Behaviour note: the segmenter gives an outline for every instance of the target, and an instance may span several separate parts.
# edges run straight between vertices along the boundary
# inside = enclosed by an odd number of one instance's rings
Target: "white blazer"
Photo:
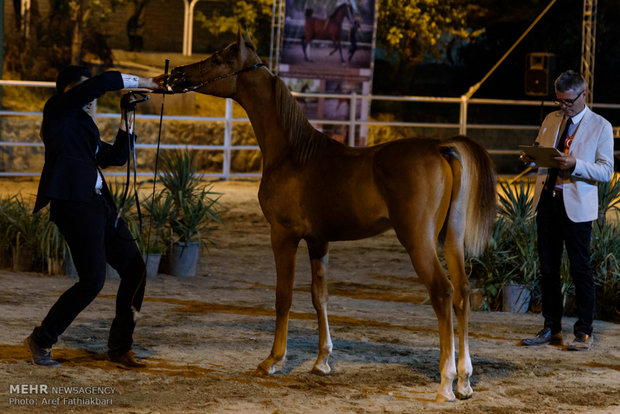
[[[585,113],[573,139],[568,153],[576,159],[576,166],[569,178],[563,180],[563,198],[567,215],[572,222],[581,222],[592,221],[598,218],[598,182],[605,182],[610,180],[613,174],[613,132],[611,124],[601,116],[593,112],[586,106]],[[546,116],[542,124],[535,142],[542,146],[555,146],[560,132],[560,126],[564,125],[562,111],[555,111]],[[534,202],[536,207],[546,182],[548,169],[540,167],[538,171],[534,193]]]

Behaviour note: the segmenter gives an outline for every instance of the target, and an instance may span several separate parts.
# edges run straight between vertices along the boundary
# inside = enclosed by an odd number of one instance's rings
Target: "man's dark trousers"
[[[570,274],[575,285],[577,320],[574,326],[574,333],[592,334],[592,325],[595,307],[595,288],[590,263],[590,247],[592,222],[574,223],[567,217],[561,192],[554,197],[550,190],[543,190],[539,201],[537,214],[538,248],[541,270],[542,311],[545,321],[545,327],[551,328],[552,334],[561,331],[561,320],[563,312],[563,305],[562,284],[560,274],[561,261],[564,243],[566,247],[570,265]]]
[[[51,347],[82,310],[91,303],[104,286],[106,275],[106,261],[118,271],[121,279],[116,302],[116,314],[110,330],[108,345],[110,353],[121,354],[130,350],[133,342],[132,337],[135,325],[132,306],[139,312],[143,300],[145,284],[145,265],[135,242],[124,221],[119,219],[116,229],[114,225],[116,214],[107,197],[93,193],[87,201],[51,200],[50,217],[56,224],[68,243],[80,280],[61,295],[39,327],[34,329],[34,339],[42,347]]]

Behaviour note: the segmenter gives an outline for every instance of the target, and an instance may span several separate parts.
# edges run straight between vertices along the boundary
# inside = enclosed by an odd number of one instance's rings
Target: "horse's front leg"
[[[273,346],[269,357],[259,364],[258,369],[258,374],[271,374],[275,372],[275,366],[278,362],[283,361],[286,355],[287,341],[287,336],[289,313],[292,302],[292,298],[297,248],[299,243],[300,238],[294,236],[280,228],[272,225],[271,236],[272,247],[274,254],[277,275],[276,298],[276,322]]]
[[[307,241],[308,245],[309,255],[311,261],[312,281],[311,289],[312,295],[312,301],[317,314],[319,333],[318,357],[313,367],[312,372],[316,374],[326,375],[330,373],[331,369],[328,363],[328,359],[332,351],[333,346],[330,335],[327,313],[327,303],[328,299],[327,284],[328,242]]]
[[[309,61],[308,53],[307,52],[306,48],[308,43],[307,42],[304,34],[301,38],[301,45],[304,56],[305,61]]]
[[[345,63],[345,61],[342,50],[342,46],[340,42],[339,43],[338,41],[337,46],[339,52],[341,63]]]

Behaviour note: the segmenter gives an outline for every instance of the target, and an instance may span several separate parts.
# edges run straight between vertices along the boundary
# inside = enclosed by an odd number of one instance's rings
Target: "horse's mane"
[[[320,148],[325,146],[329,142],[330,138],[316,129],[310,124],[298,103],[282,80],[278,76],[274,77],[275,89],[276,111],[279,123],[286,135],[286,139],[290,146],[291,152],[297,163],[301,165],[305,164]]]

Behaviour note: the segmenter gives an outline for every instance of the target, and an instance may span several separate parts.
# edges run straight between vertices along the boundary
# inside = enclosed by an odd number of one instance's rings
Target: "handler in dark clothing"
[[[41,134],[45,147],[45,162],[40,180],[34,213],[50,203],[50,219],[56,224],[68,243],[80,280],[60,296],[43,321],[24,342],[34,363],[39,365],[58,366],[58,362],[51,359],[51,347],[82,310],[91,303],[103,287],[106,275],[106,261],[118,271],[121,279],[116,302],[116,315],[112,323],[108,343],[110,359],[129,367],[145,366],[136,361],[131,350],[135,325],[134,312],[140,311],[145,287],[145,264],[125,222],[120,219],[115,229],[116,208],[99,168],[115,165],[123,165],[128,159],[128,133],[125,129],[126,112],[122,111],[121,127],[113,145],[101,141],[99,131],[94,121],[95,100],[106,92],[126,88],[140,88],[157,89],[159,78],[146,78],[109,71],[93,77],[87,67],[69,66],[60,72],[56,82],[57,94],[50,98],[44,106]]]

